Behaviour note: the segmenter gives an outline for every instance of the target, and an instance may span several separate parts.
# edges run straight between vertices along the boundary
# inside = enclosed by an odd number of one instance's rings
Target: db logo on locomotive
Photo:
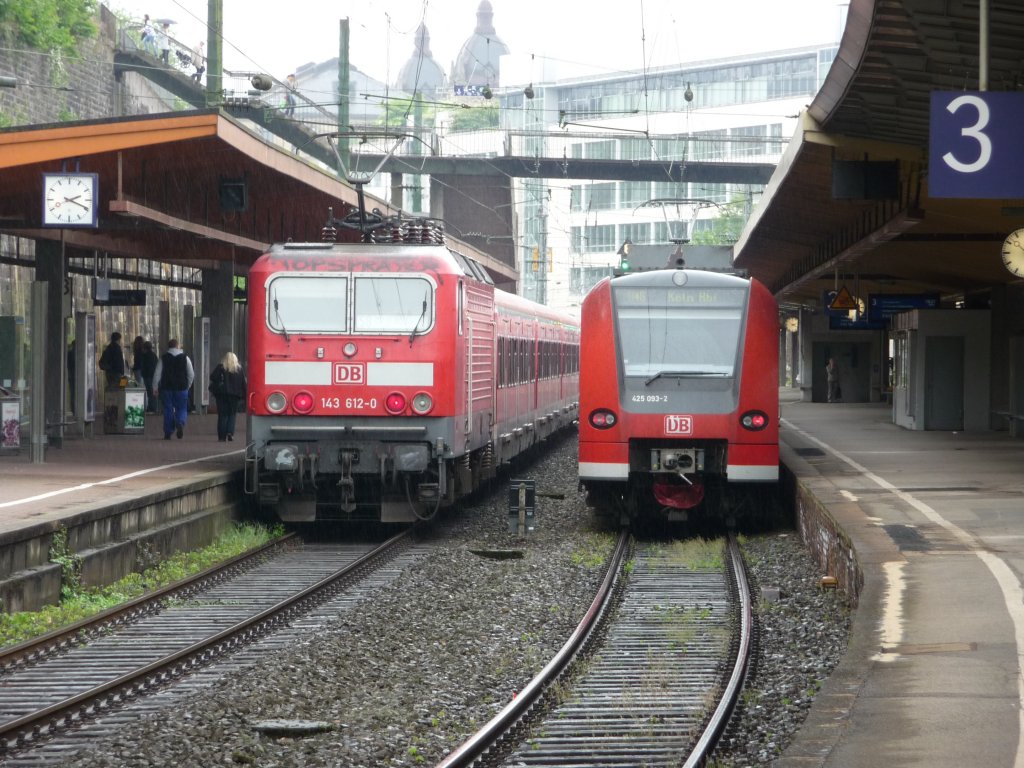
[[[365,384],[364,368],[362,364],[343,364],[339,363],[335,365],[334,372],[335,384]]]
[[[688,435],[692,434],[693,428],[693,417],[690,415],[680,415],[670,414],[665,416],[665,433],[668,435]]]

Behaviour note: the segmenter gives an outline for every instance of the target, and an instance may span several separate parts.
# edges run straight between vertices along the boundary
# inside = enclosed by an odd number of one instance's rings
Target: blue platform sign
[[[928,186],[928,195],[935,198],[1024,198],[1024,143],[1021,139],[1021,127],[1024,123],[1024,92],[994,92],[988,91],[966,92],[937,92],[931,93]]]
[[[867,311],[868,321],[879,322],[888,322],[893,315],[913,309],[933,309],[938,308],[940,299],[939,294],[931,293],[927,294],[869,294]]]
[[[884,322],[871,320],[866,313],[856,313],[847,309],[832,309],[840,292],[833,290],[826,290],[823,295],[823,304],[825,313],[829,320],[829,330],[879,330],[885,327]]]

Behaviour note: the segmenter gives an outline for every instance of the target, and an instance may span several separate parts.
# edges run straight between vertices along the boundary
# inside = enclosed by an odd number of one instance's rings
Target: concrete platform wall
[[[183,550],[200,548],[210,543],[242,515],[243,501],[241,472],[213,473],[186,485],[169,485],[128,501],[86,510],[60,521],[44,522],[0,534],[0,607],[5,612],[32,610],[58,602],[61,586],[61,565],[50,561],[55,538],[63,533],[67,540],[67,551],[79,559],[81,570],[81,583],[86,586],[106,585],[151,565],[157,560]]]

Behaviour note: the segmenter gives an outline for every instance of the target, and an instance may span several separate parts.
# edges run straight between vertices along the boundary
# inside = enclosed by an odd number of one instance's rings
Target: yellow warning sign
[[[829,306],[830,310],[854,310],[858,308],[857,303],[845,286],[842,286]]]

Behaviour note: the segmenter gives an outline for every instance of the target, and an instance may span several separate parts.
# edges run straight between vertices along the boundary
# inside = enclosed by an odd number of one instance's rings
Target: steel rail
[[[436,768],[463,768],[471,765],[489,749],[522,718],[539,699],[551,683],[557,678],[584,647],[605,614],[620,574],[630,539],[629,530],[623,529],[611,557],[605,577],[590,607],[578,626],[560,650],[514,699],[477,732],[437,764]]]
[[[252,550],[245,552],[202,571],[91,616],[0,651],[0,674],[14,668],[43,659],[81,642],[83,633],[92,633],[114,626],[126,625],[130,621],[159,611],[163,601],[168,598],[185,596],[231,576],[234,570],[291,541],[297,537],[294,533],[289,533]]]
[[[396,553],[400,544],[407,543],[416,527],[410,527],[397,534],[357,560],[290,597],[242,621],[184,649],[168,655],[141,668],[37,711],[0,725],[0,755],[25,746],[52,731],[75,724],[77,720],[97,715],[111,705],[134,697],[140,692],[159,685],[184,673],[187,669],[205,664],[246,641],[262,635],[278,623],[306,609],[310,602],[319,603],[360,573],[377,567],[379,561]]]
[[[735,588],[737,592],[740,629],[736,657],[731,674],[716,708],[690,755],[684,764],[684,768],[697,768],[705,765],[727,724],[741,693],[748,669],[753,637],[753,619],[751,595],[741,551],[734,535],[729,534],[728,547]]]

